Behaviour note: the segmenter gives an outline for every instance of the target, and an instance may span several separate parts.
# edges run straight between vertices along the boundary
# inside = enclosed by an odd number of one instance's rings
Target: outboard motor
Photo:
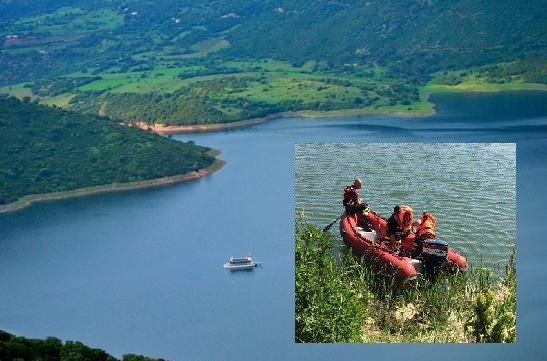
[[[441,240],[435,239],[426,239],[422,241],[422,255],[424,266],[424,276],[428,279],[432,285],[435,281],[442,265],[447,259],[448,250],[448,246],[447,242]]]

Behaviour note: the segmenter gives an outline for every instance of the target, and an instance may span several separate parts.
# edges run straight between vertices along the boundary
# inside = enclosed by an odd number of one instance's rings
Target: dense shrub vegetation
[[[169,125],[184,124],[184,125],[218,123],[262,117],[269,114],[302,110],[332,110],[342,108],[355,108],[391,106],[398,105],[407,106],[420,100],[416,89],[399,82],[380,82],[353,80],[341,80],[337,78],[311,76],[286,80],[270,79],[265,75],[252,75],[240,76],[214,76],[211,80],[201,80],[171,93],[163,94],[155,92],[142,94],[137,93],[83,92],[76,95],[69,102],[68,109],[94,114],[101,111],[116,119],[128,122],[137,119],[150,123],[156,122]]]
[[[129,2],[100,0],[96,1],[48,2],[39,6],[14,5],[9,1],[0,2],[1,35],[20,35],[19,41],[10,40],[3,47],[20,49],[30,45],[56,43],[45,57],[35,50],[6,52],[1,62],[0,78],[3,83],[33,79],[38,74],[59,74],[82,69],[108,69],[117,65],[123,72],[137,65],[156,66],[161,55],[200,53],[205,42],[217,38],[225,39],[231,44],[218,55],[221,59],[246,58],[250,59],[273,58],[301,65],[308,60],[326,61],[329,67],[342,69],[346,63],[379,63],[386,66],[396,74],[422,77],[433,72],[487,64],[535,58],[539,65],[544,60],[546,43],[544,22],[547,10],[540,1],[430,1],[416,0],[362,1],[348,0],[341,2],[323,0],[307,3],[296,1],[192,1],[168,0],[160,2],[145,0]],[[139,59],[129,55],[152,51],[155,56]],[[88,22],[78,21],[78,17],[90,18]],[[76,38],[54,37],[78,34]]]
[[[41,2],[38,6],[4,0],[0,4],[0,91],[21,97],[25,95],[75,110],[101,114],[127,121],[136,119],[171,124],[187,124],[227,122],[287,111],[325,111],[351,108],[419,112],[419,87],[444,71],[451,74],[439,78],[441,85],[456,85],[465,82],[471,71],[475,74],[472,80],[490,84],[547,83],[545,19],[547,9],[541,1],[441,1],[407,0],[336,1],[320,0],[311,2],[281,1],[166,0],[162,1],[138,0],[129,2],[116,0]],[[229,83],[246,78],[243,85],[232,88]]]
[[[80,342],[68,341],[64,342],[54,337],[49,337],[43,340],[35,339],[30,339],[16,336],[0,330],[0,360],[5,361],[117,361],[117,359],[108,354],[104,350],[88,347]],[[155,359],[139,355],[129,354],[123,356],[122,361],[165,361],[162,359]]]
[[[380,273],[344,248],[340,258],[333,255],[333,240],[332,236],[305,222],[299,217],[296,224],[295,247],[296,258],[295,279],[295,341],[300,342],[510,342],[516,342],[516,271],[514,253],[506,266],[506,274],[503,278],[479,265],[471,270],[453,275],[442,274],[440,279],[432,286],[423,280],[413,287],[402,289],[395,287],[394,280]]]
[[[0,99],[0,190],[0,204],[10,203],[25,195],[71,190],[86,187],[115,183],[131,182],[189,173],[197,169],[208,167],[213,163],[214,157],[208,154],[209,148],[202,147],[165,138],[137,128],[126,127],[96,116],[83,115],[68,111],[20,101],[14,98]]]

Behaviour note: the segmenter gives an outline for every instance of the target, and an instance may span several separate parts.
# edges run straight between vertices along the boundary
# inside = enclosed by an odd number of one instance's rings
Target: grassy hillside
[[[470,90],[475,83],[482,89],[513,87],[547,89],[547,24],[547,5],[536,1],[404,0],[339,1],[321,0],[308,1],[186,0],[84,1],[45,1],[36,6],[27,1],[0,0],[0,92],[22,97],[28,96],[41,102],[127,121],[136,120],[173,124],[218,123],[250,118],[281,111],[327,111],[358,108],[362,111],[428,112],[432,109],[425,102],[424,84],[443,86],[429,87],[430,91],[465,83]]]
[[[189,173],[195,170],[210,166],[214,161],[214,157],[208,154],[211,149],[165,138],[137,128],[132,128],[116,124],[105,118],[81,114],[20,101],[14,98],[0,99],[0,192],[0,205],[13,202],[27,195],[67,191],[87,187],[116,183],[133,182]]]
[[[420,101],[418,91],[400,81],[382,81],[352,77],[324,76],[297,71],[273,72],[266,71],[260,72],[247,72],[204,76],[179,81],[179,89],[166,93],[153,92],[153,86],[140,82],[148,91],[128,91],[127,84],[119,86],[127,91],[119,89],[104,93],[80,92],[69,100],[67,108],[90,113],[102,113],[127,122],[136,119],[151,123],[178,124],[196,124],[221,123],[264,116],[273,113],[307,110],[328,110],[356,108],[379,108],[399,105],[404,111],[413,112],[417,111]]]
[[[345,249],[340,257],[333,257],[333,236],[309,224],[299,216],[295,231],[295,341],[306,343],[333,342],[392,343],[414,342],[423,343],[466,343],[470,342],[491,343],[516,343],[516,276],[515,253],[508,260],[505,277],[501,277],[480,265],[470,270],[452,275],[442,274],[433,286],[423,279],[415,287],[397,288],[394,279],[383,274]]]

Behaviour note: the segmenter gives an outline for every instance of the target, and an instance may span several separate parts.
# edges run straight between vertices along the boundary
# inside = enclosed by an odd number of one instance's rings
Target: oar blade
[[[344,215],[342,214],[331,223],[324,228],[323,231],[324,232],[328,232],[333,225]]]

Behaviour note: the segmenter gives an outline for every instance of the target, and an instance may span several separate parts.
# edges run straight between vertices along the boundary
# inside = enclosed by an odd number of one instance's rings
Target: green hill
[[[375,63],[385,66],[395,75],[425,78],[436,71],[462,69],[481,65],[530,59],[545,60],[547,45],[547,27],[544,20],[547,15],[547,7],[545,3],[534,1],[478,1],[462,0],[452,1],[418,0],[349,1],[282,1],[274,12],[273,3],[270,9],[254,16],[230,33],[228,37],[231,47],[225,51],[235,57],[260,57],[275,58],[297,64],[310,59],[325,61],[335,68],[342,68],[344,63],[371,64]]]
[[[211,166],[216,159],[208,153],[211,149],[168,139],[146,131],[116,124],[105,118],[80,114],[56,108],[52,108],[8,98],[0,100],[0,192],[0,205],[11,203],[25,196],[55,192],[60,192],[115,183],[135,182],[190,173],[195,170]]]
[[[101,114],[124,121],[140,120],[170,124],[222,123],[262,116],[271,113],[293,111],[323,111],[356,108],[363,112],[386,111],[421,113],[432,111],[424,102],[426,93],[420,91],[425,84],[448,86],[467,84],[465,88],[526,87],[545,89],[547,82],[547,5],[539,1],[403,0],[338,1],[326,0],[301,1],[197,0],[74,1],[45,1],[36,6],[29,1],[0,0],[0,92],[20,97],[29,96],[42,102],[94,114]]]
[[[0,330],[0,360],[7,361],[17,360],[24,361],[46,360],[49,361],[74,360],[97,361],[117,361],[117,359],[108,354],[104,350],[89,347],[79,342],[71,341],[64,342],[54,337],[49,337],[43,340],[37,339],[30,339],[16,336]],[[143,356],[130,354],[123,355],[122,361],[166,361],[162,359],[155,359]]]
[[[272,59],[288,61],[298,65],[310,60],[327,62],[325,66],[342,69],[345,63],[372,64],[376,63],[386,66],[397,74],[423,76],[439,70],[461,69],[473,66],[529,59],[545,60],[547,26],[543,20],[547,15],[547,5],[537,1],[406,0],[336,1],[327,0],[301,1],[183,1],[167,0],[160,2],[145,0],[128,2],[99,0],[92,3],[83,1],[47,2],[30,8],[29,2],[0,1],[0,34],[4,37],[2,66],[11,65],[11,69],[2,69],[2,81],[32,79],[38,74],[60,75],[85,68],[95,71],[118,69],[122,71],[137,67],[144,69],[156,66],[169,57],[180,60],[196,58],[218,51],[216,59]],[[33,56],[16,69],[13,62],[24,54]],[[40,66],[29,73],[31,64]],[[36,64],[36,58],[42,58],[42,64]],[[224,46],[219,45],[220,40],[228,41]]]

